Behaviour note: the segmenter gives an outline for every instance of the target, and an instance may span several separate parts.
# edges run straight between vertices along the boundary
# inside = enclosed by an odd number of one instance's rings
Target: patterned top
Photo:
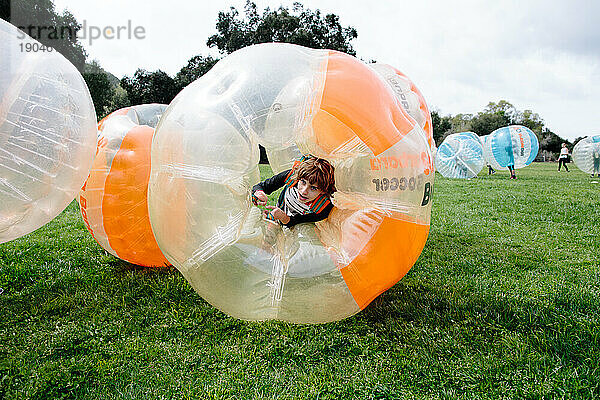
[[[298,196],[297,181],[293,181],[293,176],[294,168],[282,172],[255,185],[252,189],[252,200],[256,204],[255,192],[262,189],[267,195],[282,187],[285,187],[278,199],[277,207],[283,210],[291,219],[285,226],[291,227],[299,223],[310,222],[316,222],[327,218],[333,207],[329,196],[322,194],[307,204],[300,201]],[[294,167],[298,166],[295,163]]]

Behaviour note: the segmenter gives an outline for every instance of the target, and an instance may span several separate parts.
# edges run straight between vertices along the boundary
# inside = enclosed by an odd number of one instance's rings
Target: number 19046
[[[43,45],[43,44],[38,43],[34,42],[28,42],[26,43],[19,43],[19,47],[21,52],[51,52],[55,50],[52,47]]]

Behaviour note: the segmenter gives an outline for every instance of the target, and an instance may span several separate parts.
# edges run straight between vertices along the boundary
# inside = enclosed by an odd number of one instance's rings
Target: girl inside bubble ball
[[[285,226],[290,227],[300,223],[321,221],[327,218],[333,207],[330,197],[335,191],[334,168],[328,161],[309,155],[294,163],[293,167],[259,183],[252,188],[252,200],[255,205],[264,206],[268,209],[263,212],[263,216],[269,220],[276,221]],[[267,195],[282,187],[284,188],[278,199],[277,206],[266,206],[268,199]]]

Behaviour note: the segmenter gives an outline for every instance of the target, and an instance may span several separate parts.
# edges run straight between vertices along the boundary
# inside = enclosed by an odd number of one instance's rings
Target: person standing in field
[[[569,151],[567,147],[566,143],[562,143],[562,147],[560,152],[559,159],[558,171],[562,170],[561,169],[561,165],[564,166],[564,167],[567,172],[569,171],[567,165],[566,165],[568,161],[569,155]]]
[[[516,174],[514,165],[514,155],[513,151],[512,144],[511,142],[508,142],[505,147],[506,154],[508,155],[509,159],[509,161],[507,167],[510,173],[510,179],[516,179]]]
[[[595,143],[593,149],[592,153],[593,165],[593,170],[591,176],[593,178],[595,173],[599,178],[600,176],[600,143]]]

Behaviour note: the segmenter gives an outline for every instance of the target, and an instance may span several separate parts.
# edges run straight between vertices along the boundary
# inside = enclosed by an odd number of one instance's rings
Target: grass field
[[[20,239],[0,246],[0,398],[155,399],[203,398],[360,399],[500,399],[600,398],[600,186],[573,166],[571,172],[555,172],[556,164],[536,164],[519,171],[517,181],[509,181],[507,171],[467,181],[436,178],[430,237],[420,258],[405,278],[357,315],[339,322],[308,326],[276,322],[247,322],[235,320],[210,306],[195,293],[176,269],[148,269],[135,267],[110,256],[95,243],[83,225],[76,202],[46,227]]]

